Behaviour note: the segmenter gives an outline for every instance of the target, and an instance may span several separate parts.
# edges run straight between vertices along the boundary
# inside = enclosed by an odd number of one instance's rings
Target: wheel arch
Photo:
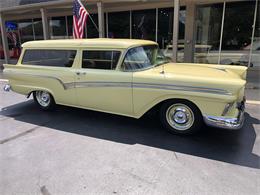
[[[176,98],[169,98],[163,99],[159,101],[155,102],[149,106],[144,110],[138,113],[137,119],[138,118],[139,118],[143,116],[145,114],[149,112],[155,111],[153,112],[159,111],[162,105],[166,103],[171,101],[174,102],[178,102],[191,104],[197,108],[201,114],[202,116],[202,111],[198,104],[197,105],[196,101],[187,99],[185,98],[180,97]]]
[[[55,102],[55,97],[53,92],[50,90],[46,88],[33,88],[35,89],[31,89],[27,95],[27,99],[28,98],[37,91],[48,91],[46,92],[50,93],[50,94],[53,98]]]

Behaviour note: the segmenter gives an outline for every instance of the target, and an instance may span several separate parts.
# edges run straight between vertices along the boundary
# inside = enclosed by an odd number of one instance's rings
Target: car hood
[[[180,63],[168,63],[148,70],[139,72],[140,73],[135,74],[135,80],[139,82],[139,78],[150,78],[150,81],[154,83],[162,83],[171,85],[171,84],[187,86],[203,87],[221,89],[225,90],[233,94],[237,94],[244,89],[246,82],[246,73],[247,69],[246,67],[238,66],[221,65],[207,64]]]
[[[168,76],[173,75],[171,74],[178,75],[182,75],[188,77],[198,77],[202,79],[211,79],[218,80],[218,79],[225,80],[229,80],[227,81],[241,79],[241,77],[237,74],[231,70],[219,67],[212,66],[212,67],[194,64],[179,64],[169,63],[164,65],[160,66],[160,69],[162,69],[166,75],[166,77],[168,73]]]

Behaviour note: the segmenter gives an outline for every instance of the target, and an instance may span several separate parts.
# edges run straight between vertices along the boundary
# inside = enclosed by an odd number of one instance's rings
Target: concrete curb
[[[260,87],[255,85],[246,85],[245,89],[260,89]]]
[[[256,105],[260,105],[260,101],[250,100],[246,100],[246,104],[250,104],[253,105],[251,104]]]

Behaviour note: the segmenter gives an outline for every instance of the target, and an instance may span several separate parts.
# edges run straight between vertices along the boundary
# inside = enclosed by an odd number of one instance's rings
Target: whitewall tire
[[[44,110],[52,110],[55,106],[56,105],[53,97],[49,92],[45,91],[35,91],[34,90],[33,95],[34,100],[39,107]]]

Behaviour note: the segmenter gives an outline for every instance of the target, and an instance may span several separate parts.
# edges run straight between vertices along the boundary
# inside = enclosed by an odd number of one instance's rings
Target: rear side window
[[[22,64],[29,65],[51,66],[62,67],[71,67],[73,64],[76,54],[76,50],[30,50],[26,49],[23,57]]]
[[[82,64],[82,68],[96,69],[100,69],[113,70],[116,68],[120,55],[121,52],[119,51],[83,51]]]

